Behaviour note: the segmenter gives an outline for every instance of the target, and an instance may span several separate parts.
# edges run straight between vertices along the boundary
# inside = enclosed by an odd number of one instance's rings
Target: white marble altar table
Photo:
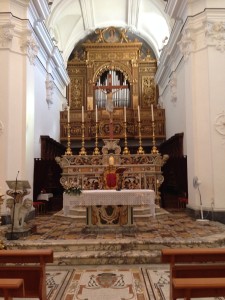
[[[69,195],[65,193],[63,195],[63,207],[64,215],[67,215],[70,209],[76,206],[80,206],[89,207],[99,205],[126,205],[130,207],[142,205],[150,205],[151,214],[155,217],[155,193],[153,190],[141,189],[135,189],[133,190],[119,190],[121,191],[113,190],[86,190],[82,191],[81,195]],[[132,223],[131,219],[128,223]]]

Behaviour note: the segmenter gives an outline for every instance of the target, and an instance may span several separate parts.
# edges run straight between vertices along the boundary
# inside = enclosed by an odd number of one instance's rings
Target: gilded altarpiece
[[[151,49],[144,49],[143,44],[140,40],[129,35],[124,29],[120,29],[112,27],[97,30],[78,47],[75,47],[68,63],[68,72],[71,80],[71,84],[68,88],[68,104],[70,107],[70,137],[71,143],[81,141],[82,133],[81,127],[82,115],[81,108],[84,107],[84,137],[85,141],[94,141],[96,133],[96,103],[98,112],[98,136],[99,140],[109,138],[110,129],[109,124],[109,114],[104,106],[106,101],[103,94],[108,86],[110,89],[109,74],[112,78],[111,86],[118,86],[119,91],[115,94],[113,116],[113,138],[124,140],[124,106],[126,106],[126,129],[128,142],[132,140],[137,143],[139,138],[138,109],[138,105],[140,108],[140,118],[142,139],[150,146],[153,132],[152,125],[151,104],[154,104],[155,131],[155,137],[157,144],[165,140],[165,114],[164,109],[159,106],[157,88],[154,79],[157,68],[157,63]],[[68,119],[68,114],[66,110],[61,113],[61,142],[66,142],[68,137],[67,127]],[[102,100],[96,97],[101,94]],[[114,83],[114,76],[118,82]],[[102,90],[96,93],[97,88]]]

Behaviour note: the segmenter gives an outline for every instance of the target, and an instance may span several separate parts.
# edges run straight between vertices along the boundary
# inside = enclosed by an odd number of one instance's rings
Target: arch
[[[128,67],[123,64],[118,62],[114,63],[113,64],[109,62],[110,63],[104,63],[100,66],[98,68],[95,72],[93,76],[93,83],[96,83],[97,81],[100,77],[105,71],[116,70],[114,71],[119,71],[124,75],[125,79],[129,81],[130,85],[132,85],[133,81],[133,77],[131,71]]]

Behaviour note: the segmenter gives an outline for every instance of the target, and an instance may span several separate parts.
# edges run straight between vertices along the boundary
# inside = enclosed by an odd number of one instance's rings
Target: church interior
[[[92,300],[109,299],[161,300],[178,299],[225,299],[224,243],[225,213],[224,157],[225,113],[224,103],[225,29],[225,4],[223,0],[130,0],[105,2],[101,0],[2,0],[0,6],[0,63],[1,67],[0,86],[0,152],[2,157],[0,167],[0,263],[4,265],[0,271],[0,297],[34,298],[51,300],[88,299]]]

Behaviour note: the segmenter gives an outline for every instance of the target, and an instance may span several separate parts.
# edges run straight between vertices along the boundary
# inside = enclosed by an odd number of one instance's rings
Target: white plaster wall
[[[34,89],[35,97],[35,110],[34,133],[34,138],[35,136],[34,145],[34,158],[40,158],[41,151],[40,136],[42,135],[46,135],[52,138],[58,142],[60,138],[60,111],[62,110],[63,96],[60,92],[55,86],[54,90],[53,103],[49,105],[46,101],[46,88],[45,84],[46,78],[46,71],[41,64],[37,64],[37,67],[35,73],[35,85]]]
[[[0,141],[0,154],[1,160],[0,175],[0,194],[1,194],[5,193],[6,187],[5,178],[6,180],[7,166],[7,161],[6,156],[7,158],[8,144],[7,145],[8,137],[8,109],[9,89],[8,87],[9,83],[9,67],[8,69],[9,52],[7,51],[2,51],[0,57],[1,72],[0,73],[0,120],[1,124]]]
[[[211,211],[212,207],[216,210],[225,210],[225,205],[224,200],[225,186],[223,181],[225,164],[224,149],[222,138],[215,130],[215,126],[216,114],[223,111],[224,107],[224,97],[225,89],[223,81],[223,75],[225,64],[225,59],[224,54],[211,47],[207,47],[190,55],[185,68],[193,80],[186,78],[187,87],[185,91],[188,95],[188,86],[191,86],[192,90],[190,94],[190,107],[186,98],[186,119],[192,123],[187,124],[187,142],[188,164],[188,174],[189,206],[195,209],[199,208],[201,196],[203,208]],[[193,187],[193,181],[194,175],[198,177],[201,183],[198,190]]]
[[[211,155],[212,172],[211,177],[212,175],[213,186],[212,195],[214,202],[216,210],[225,209],[225,186],[224,181],[225,159],[225,136],[216,131],[216,123],[220,124],[219,129],[225,133],[225,122],[224,124],[225,116],[220,119],[216,119],[220,116],[224,116],[225,108],[225,79],[224,75],[225,63],[225,53],[216,49],[211,47],[208,52],[209,60],[209,72],[210,94],[210,110],[209,114],[210,130],[212,150]]]
[[[7,187],[6,180],[28,180],[33,188],[33,175],[34,157],[40,157],[40,144],[39,139],[40,135],[48,135],[54,139],[59,141],[60,123],[60,112],[64,99],[63,95],[66,83],[70,82],[63,63],[62,57],[46,32],[46,30],[42,23],[34,21],[39,18],[38,11],[41,12],[41,5],[46,6],[45,1],[31,3],[32,1],[24,3],[22,1],[14,2],[7,0],[3,0],[3,5],[0,5],[0,29],[3,34],[1,35],[0,52],[0,64],[1,68],[0,77],[0,151],[1,158],[0,171],[0,194],[5,194]],[[46,99],[46,71],[48,65],[50,74],[53,74],[51,78],[56,87],[52,99],[52,104],[49,108]],[[28,9],[32,10],[31,14],[33,23],[27,21]],[[3,205],[3,214],[5,210],[5,206]],[[12,16],[10,10],[14,12]],[[29,27],[34,24],[34,28]],[[32,187],[31,189],[31,199],[32,197]]]
[[[176,99],[173,99],[170,86],[168,85],[164,92],[162,97],[163,101],[163,107],[165,108],[166,122],[166,139],[168,139],[178,133],[184,133],[184,155],[186,155],[186,126],[185,103],[185,93],[184,86],[185,82],[184,73],[182,67],[178,66],[178,68],[174,73],[176,77],[176,81],[177,83],[175,88],[176,90]]]
[[[156,75],[160,90],[160,95],[163,94],[163,101],[166,111],[166,126],[167,138],[184,129],[184,136],[185,146],[188,162],[188,181],[189,207],[197,211],[200,207],[200,198],[202,201],[203,209],[210,211],[225,210],[225,203],[224,199],[225,189],[224,179],[225,161],[224,149],[225,145],[224,141],[225,135],[221,134],[216,131],[215,125],[218,120],[218,116],[224,116],[222,125],[221,126],[225,134],[225,118],[224,114],[225,108],[224,100],[225,90],[224,71],[225,67],[224,34],[223,26],[224,22],[224,1],[193,1],[183,0],[185,1],[168,2],[168,11],[177,18],[183,19],[183,25],[180,20],[176,22],[175,26],[167,46],[162,54],[161,62]],[[177,82],[177,100],[174,104],[170,102],[169,82],[173,72],[176,74]],[[196,175],[201,183],[198,190],[193,187],[193,179]],[[186,19],[187,15],[192,15],[191,18]],[[217,9],[205,9],[217,7]]]

